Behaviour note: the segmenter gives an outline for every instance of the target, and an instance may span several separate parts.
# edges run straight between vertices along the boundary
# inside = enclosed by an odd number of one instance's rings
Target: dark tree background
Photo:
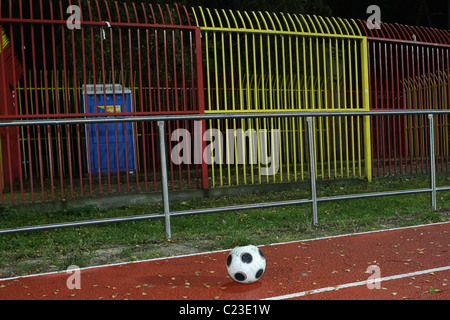
[[[194,6],[200,5],[206,7],[245,10],[270,11],[292,13],[317,14],[327,16],[331,15],[343,18],[356,18],[365,20],[370,15],[365,12],[369,5],[378,5],[381,10],[381,20],[385,22],[389,22],[438,28],[443,29],[450,29],[449,21],[450,11],[450,0],[118,0],[119,3],[125,2],[129,3],[133,2],[137,3],[142,2],[155,4],[178,3],[179,5]],[[23,12],[29,12],[30,3],[34,5],[35,16],[39,17],[39,0],[23,0]],[[14,4],[16,0],[0,0],[0,4],[3,17],[8,16],[8,3],[12,1],[16,11],[18,6]],[[68,0],[62,0],[63,7],[67,7],[70,1]],[[105,0],[109,3],[113,3],[116,0]],[[51,1],[51,0],[40,0],[44,3]],[[57,0],[52,0],[54,4],[60,2]],[[77,4],[77,0],[71,0],[72,3]],[[85,1],[81,0],[81,4]]]
[[[325,0],[330,7],[334,16],[345,18],[357,18],[365,20],[370,15],[365,12],[369,5],[378,5],[381,10],[381,21],[395,23],[444,29],[450,29],[449,21],[450,11],[450,0],[337,0],[339,1]]]
[[[381,10],[381,20],[387,22],[438,28],[443,29],[450,29],[449,21],[450,11],[450,0],[188,0],[182,2],[187,5],[201,5],[206,7],[219,8],[226,8],[244,10],[250,10],[269,11],[293,13],[318,14],[327,16],[331,15],[343,18],[350,18],[366,20],[369,16],[366,12],[368,5],[378,5]]]

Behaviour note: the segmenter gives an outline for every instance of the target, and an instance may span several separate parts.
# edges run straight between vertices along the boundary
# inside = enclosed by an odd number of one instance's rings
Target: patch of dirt
[[[400,216],[396,216],[381,218],[379,221],[380,226],[386,229],[391,228],[395,228],[400,227],[404,225],[409,225],[411,221],[417,221],[417,217],[420,213],[412,213],[410,214],[404,214]],[[433,214],[439,215],[439,220],[434,222],[443,222],[450,221],[450,209],[446,208],[437,210],[432,213]],[[430,221],[424,221],[424,224],[433,223]]]
[[[132,247],[125,246],[109,247],[101,249],[95,251],[91,257],[89,265],[100,265],[112,263],[126,262],[136,260],[141,260],[164,257],[185,255],[204,252],[208,250],[214,243],[212,240],[202,240],[200,241],[196,241],[195,244],[188,241],[169,241],[157,244],[139,245]]]
[[[214,244],[213,240],[196,240],[195,242],[189,241],[169,241],[160,243],[131,246],[111,246],[100,248],[94,251],[72,252],[64,254],[59,254],[56,260],[33,258],[19,260],[14,264],[4,265],[0,266],[0,278],[6,278],[38,273],[56,272],[65,270],[71,265],[76,265],[80,267],[105,265],[156,258],[194,254],[209,251]]]

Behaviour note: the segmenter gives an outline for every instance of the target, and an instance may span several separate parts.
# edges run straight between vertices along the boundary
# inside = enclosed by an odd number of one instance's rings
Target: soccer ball
[[[246,245],[244,246],[238,246],[231,250],[227,258],[227,270],[232,279],[238,282],[247,284],[255,282],[261,278],[265,271],[266,265],[266,260],[261,250],[253,245]]]

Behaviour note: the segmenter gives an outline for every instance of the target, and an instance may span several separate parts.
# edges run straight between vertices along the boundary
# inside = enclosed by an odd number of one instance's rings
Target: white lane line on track
[[[284,295],[267,298],[260,300],[281,300],[294,298],[309,295],[342,289],[347,288],[359,286],[368,284],[368,280],[344,284],[316,289]],[[424,270],[408,273],[396,275],[385,277],[380,278],[375,282],[380,282],[398,279],[409,277],[436,272],[450,270],[450,266],[443,267]]]

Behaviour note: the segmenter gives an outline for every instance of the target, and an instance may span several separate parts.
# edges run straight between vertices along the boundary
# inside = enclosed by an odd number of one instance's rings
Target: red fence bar
[[[406,26],[397,24],[380,23],[377,28],[369,29],[364,21],[359,20],[359,24],[364,35],[368,37],[370,93],[372,110],[409,109],[439,109],[448,108],[449,77],[450,67],[448,56],[450,48],[450,32],[431,28]],[[429,149],[427,137],[428,131],[428,120],[422,116],[403,116],[395,115],[388,117],[372,117],[372,134],[373,140],[372,151],[373,165],[372,169],[374,176],[390,175],[398,173],[423,173],[428,171]],[[434,122],[436,135],[436,165],[441,170],[448,170],[447,166],[449,154],[448,141],[448,116],[439,114]]]

